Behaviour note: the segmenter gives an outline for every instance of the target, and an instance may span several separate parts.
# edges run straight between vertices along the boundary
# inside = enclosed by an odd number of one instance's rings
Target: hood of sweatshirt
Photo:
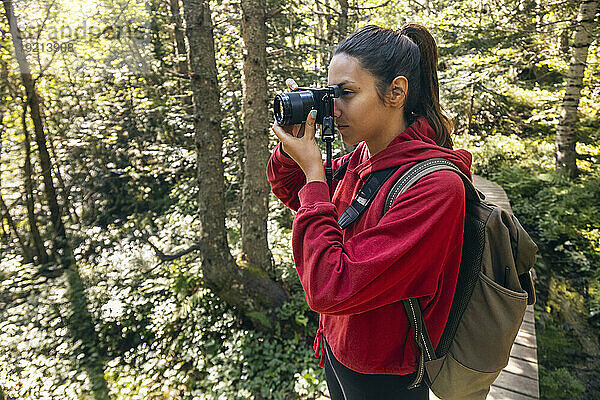
[[[436,157],[442,157],[452,162],[471,179],[470,169],[473,156],[467,151],[462,149],[452,150],[436,145],[435,140],[436,134],[424,117],[419,117],[414,123],[392,140],[386,148],[370,158],[369,152],[365,142],[361,142],[354,151],[348,164],[348,171],[357,174],[361,180],[367,179],[368,175],[375,171],[395,166],[409,165],[424,160]]]

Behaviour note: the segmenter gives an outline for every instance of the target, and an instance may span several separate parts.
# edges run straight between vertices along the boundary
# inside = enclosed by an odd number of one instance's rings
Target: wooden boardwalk
[[[528,306],[523,323],[511,351],[509,363],[492,386],[486,400],[528,400],[539,399],[539,385],[537,355],[537,346],[533,310],[533,306]],[[509,201],[503,189],[495,183],[475,175],[473,181],[478,190],[485,194],[486,199],[512,212]],[[430,400],[438,399],[431,392]]]

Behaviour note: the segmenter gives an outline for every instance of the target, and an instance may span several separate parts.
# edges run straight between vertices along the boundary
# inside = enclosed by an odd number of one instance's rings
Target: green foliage
[[[119,19],[145,30],[143,41],[111,40],[107,35],[76,40],[74,54],[41,54],[29,58],[43,104],[44,120],[67,224],[97,330],[111,392],[115,399],[315,399],[327,393],[324,378],[311,349],[318,316],[307,307],[291,254],[292,213],[271,196],[268,224],[270,246],[275,264],[274,279],[283,284],[291,298],[278,312],[279,322],[268,334],[252,331],[238,315],[205,287],[197,253],[192,253],[174,262],[159,263],[146,239],[166,253],[189,247],[201,230],[197,215],[196,154],[193,137],[194,110],[189,101],[189,79],[177,76],[170,13],[167,2],[124,2],[119,0],[92,4],[60,2],[16,3],[17,19],[27,18],[26,35],[46,24],[37,41],[49,42],[52,29],[72,23],[105,26]],[[542,256],[538,264],[540,383],[543,398],[576,398],[582,394],[581,380],[588,390],[599,377],[581,370],[578,363],[594,365],[581,351],[578,335],[553,313],[553,300],[543,284],[552,275],[583,280],[581,294],[593,333],[600,329],[600,177],[599,173],[600,111],[600,48],[592,45],[583,85],[578,131],[581,177],[572,182],[554,173],[554,136],[569,58],[568,49],[577,2],[554,3],[510,0],[492,4],[444,0],[423,2],[362,0],[349,9],[348,31],[371,22],[395,28],[408,21],[422,22],[434,33],[440,49],[439,71],[442,101],[457,126],[455,146],[469,149],[474,155],[474,171],[500,183],[507,191],[516,214],[537,240]],[[42,278],[16,255],[20,250],[3,218],[0,273],[0,398],[87,398],[91,385],[81,364],[81,347],[68,333],[69,308],[65,278]],[[330,51],[337,41],[340,17],[333,3],[268,0],[267,5],[268,90],[271,97],[285,89],[284,79],[292,77],[302,84],[325,84]],[[243,43],[240,36],[241,14],[238,1],[211,1],[220,92],[228,240],[234,258],[240,253],[240,210],[244,160],[241,111]],[[27,240],[29,233],[23,188],[22,93],[9,35],[0,36],[0,150],[1,194],[10,206],[19,233]],[[42,236],[49,247],[52,240],[41,181],[35,180],[35,208]],[[0,17],[0,29],[9,32],[5,19]],[[42,173],[34,157],[34,177]],[[31,120],[25,126],[32,133]]]
[[[497,134],[480,138],[465,136],[457,138],[456,143],[468,149],[473,153],[474,171],[487,177],[500,184],[508,194],[514,212],[545,249],[545,253],[551,258],[552,271],[561,274],[574,274],[583,273],[587,276],[600,276],[600,237],[598,229],[600,222],[600,173],[598,168],[594,168],[588,173],[584,173],[575,183],[553,171],[553,145],[545,141],[519,138],[514,135],[506,136]]]
[[[83,265],[82,272],[90,289],[88,295],[99,334],[104,357],[107,361],[106,372],[112,395],[117,399],[171,398],[175,396],[206,399],[250,399],[255,398],[288,399],[296,393],[306,399],[318,396],[325,391],[323,371],[317,368],[311,344],[316,327],[315,314],[308,309],[302,292],[297,290],[280,311],[281,325],[268,336],[242,328],[239,321],[228,307],[208,290],[202,288],[201,274],[196,264],[182,261],[156,266],[147,247],[132,242],[103,252],[96,265]],[[86,392],[86,376],[77,371],[78,350],[70,341],[67,330],[57,319],[61,313],[68,313],[63,281],[36,281],[33,277],[34,269],[25,270],[18,261],[13,263],[3,262],[2,266],[11,278],[4,281],[0,295],[9,301],[10,306],[3,311],[5,320],[0,341],[3,358],[0,373],[11,378],[3,384],[7,392],[20,398],[39,397],[43,393],[74,393]],[[38,288],[23,302],[18,299],[23,285],[13,285],[18,272],[21,281]],[[33,330],[29,315],[39,315]],[[36,376],[45,377],[46,387],[35,381]],[[52,335],[45,332],[53,326]],[[19,390],[19,382],[27,384]],[[52,308],[61,303],[61,310]],[[58,345],[59,353],[51,350]],[[40,365],[52,366],[40,370]]]
[[[561,368],[551,371],[547,371],[542,367],[540,367],[540,391],[542,394],[540,399],[545,400],[570,400],[579,398],[585,392],[585,387],[580,382],[576,380],[566,368]]]
[[[531,174],[531,170],[514,167],[502,171],[498,176],[498,180],[510,194],[516,212],[523,217],[523,221],[532,228],[539,239],[547,248],[552,258],[552,270],[558,273],[582,273],[587,276],[600,276],[600,259],[598,251],[600,247],[600,236],[597,228],[600,224],[600,174],[596,172],[580,178],[579,182],[573,183],[552,172],[535,176]]]
[[[589,287],[589,294],[590,298],[589,303],[590,317],[596,320],[596,327],[600,327],[598,325],[600,322],[597,317],[600,317],[600,280],[596,279],[591,281]]]
[[[584,349],[597,348],[597,338],[600,333],[597,315],[598,293],[598,283],[600,279],[600,236],[597,228],[600,224],[600,178],[598,164],[593,161],[575,182],[553,171],[553,144],[544,139],[526,138],[509,135],[494,134],[481,136],[464,135],[456,139],[457,147],[465,147],[473,153],[474,170],[501,185],[507,193],[514,212],[534,238],[539,248],[541,257],[535,268],[538,276],[537,284],[538,302],[536,306],[536,321],[541,398],[550,399],[560,398],[569,399],[581,398],[584,391],[592,398],[598,394],[594,384],[598,377],[591,366],[598,363],[598,355],[590,354]],[[576,282],[576,286],[569,291],[553,290],[551,277],[562,277],[554,282]],[[596,143],[589,148],[592,154],[598,154],[598,147]],[[564,296],[570,293],[572,297]]]
[[[538,348],[538,360],[541,366],[557,366],[566,365],[572,358],[581,351],[576,339],[566,333],[565,330],[553,323],[549,323],[542,325],[538,324],[537,340]]]

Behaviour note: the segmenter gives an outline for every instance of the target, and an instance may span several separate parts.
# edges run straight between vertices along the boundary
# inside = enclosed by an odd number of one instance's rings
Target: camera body
[[[311,109],[317,109],[316,124],[323,124],[333,120],[333,109],[334,111],[333,99],[340,96],[340,89],[338,85],[332,85],[323,88],[299,87],[289,92],[280,94],[275,97],[273,105],[276,120],[279,125],[284,126],[299,124],[305,122]]]

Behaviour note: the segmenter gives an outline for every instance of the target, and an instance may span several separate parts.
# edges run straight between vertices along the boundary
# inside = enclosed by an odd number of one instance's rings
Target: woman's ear
[[[397,76],[392,82],[390,86],[389,105],[395,107],[403,107],[405,103],[407,98],[408,86],[408,81],[406,77],[402,76]]]

